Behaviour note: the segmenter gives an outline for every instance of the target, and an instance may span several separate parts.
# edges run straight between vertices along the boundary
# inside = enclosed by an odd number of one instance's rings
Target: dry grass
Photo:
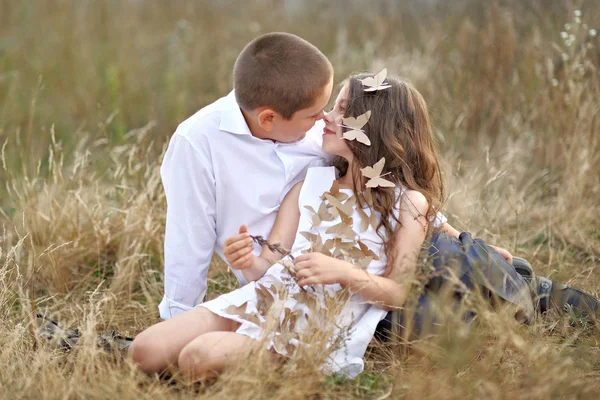
[[[157,305],[162,295],[162,249],[165,207],[159,172],[162,151],[177,122],[231,89],[231,65],[242,46],[257,34],[277,29],[298,33],[322,49],[335,64],[337,81],[353,70],[387,68],[412,80],[429,102],[443,154],[449,196],[447,210],[452,223],[530,260],[538,273],[570,283],[594,293],[600,292],[600,201],[600,40],[588,33],[600,16],[597,1],[575,1],[583,12],[582,23],[576,21],[571,1],[499,1],[495,6],[472,0],[401,6],[389,1],[307,2],[264,1],[232,6],[208,2],[110,1],[89,2],[0,0],[0,137],[2,143],[0,275],[0,398],[180,398],[197,397],[274,398],[427,398],[595,398],[600,389],[600,350],[597,330],[582,321],[574,326],[552,316],[537,319],[531,326],[518,326],[507,315],[482,311],[476,327],[468,329],[450,318],[446,333],[430,343],[370,349],[365,373],[353,382],[321,375],[309,356],[274,371],[255,360],[213,382],[197,385],[171,384],[137,373],[131,364],[107,358],[91,344],[96,329],[117,329],[131,335],[158,321]],[[33,313],[40,310],[56,316],[68,327],[81,327],[85,342],[70,354],[55,353],[37,344],[29,329]],[[235,287],[235,280],[220,260],[213,260],[209,298]],[[560,38],[564,23],[569,23],[575,42]]]

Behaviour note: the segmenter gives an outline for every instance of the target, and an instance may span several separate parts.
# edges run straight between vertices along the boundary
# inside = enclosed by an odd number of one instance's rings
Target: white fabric
[[[360,297],[354,296],[344,308],[337,319],[337,326],[342,329],[351,325],[351,334],[347,336],[343,346],[332,353],[328,361],[323,367],[327,372],[341,374],[352,378],[361,373],[364,367],[363,357],[367,347],[372,338],[377,325],[387,314],[385,310],[364,302]],[[326,233],[327,228],[340,223],[340,216],[329,222],[324,221],[317,227],[312,226],[312,213],[304,206],[310,206],[317,211],[321,202],[320,196],[330,188],[335,176],[335,167],[323,167],[319,168],[311,168],[308,172],[299,197],[299,205],[301,215],[292,253],[295,257],[310,247],[310,242],[299,233],[305,231],[319,234],[324,242],[328,239],[337,238],[336,234]],[[258,281],[250,283],[241,288],[200,305],[221,316],[242,323],[236,332],[257,339],[262,339],[263,332],[258,325],[236,315],[227,314],[226,310],[230,305],[239,306],[248,301],[246,313],[257,313],[257,295],[255,289],[257,283],[268,287],[275,282],[287,282],[291,277],[280,264],[274,264]],[[367,230],[359,234],[360,240],[379,256],[380,260],[373,260],[367,268],[367,272],[382,276],[387,264],[381,239],[370,225]],[[334,292],[340,289],[339,284],[333,285],[313,285],[313,289],[318,292]],[[354,232],[360,232],[361,216],[355,209],[352,215]],[[296,310],[299,306],[293,298],[288,298],[284,306]],[[289,293],[298,292],[298,285],[288,285]],[[268,347],[286,356],[286,351],[279,351],[268,341]],[[352,191],[347,189],[346,194],[352,195]],[[307,312],[311,311],[306,307],[302,307]],[[368,216],[370,209],[365,209]],[[267,335],[275,334],[268,331]]]
[[[240,224],[247,224],[250,232],[255,235],[268,236],[283,198],[295,183],[304,179],[307,167],[325,164],[324,155],[321,149],[323,123],[319,120],[300,143],[286,144],[258,139],[252,135],[236,102],[233,91],[229,95],[202,109],[179,125],[170,142],[161,167],[161,175],[167,201],[165,244],[165,294],[159,308],[161,318],[167,319],[191,308],[203,300],[206,294],[208,269],[214,249],[221,257],[225,239],[238,231]],[[241,271],[233,270],[241,285],[246,283]],[[262,248],[255,246],[255,254],[259,255]]]
[[[268,237],[281,202],[293,185],[304,179],[308,167],[326,165],[325,156],[321,149],[323,122],[319,120],[302,141],[290,144],[277,143],[253,137],[231,91],[229,95],[202,109],[179,125],[170,142],[161,167],[161,176],[167,199],[167,209],[164,251],[165,255],[165,294],[159,308],[161,318],[167,319],[175,316],[202,302],[206,294],[208,269],[214,250],[223,258],[223,245],[226,238],[236,233],[241,224],[246,224],[252,234]],[[241,285],[247,283],[241,271],[232,270]],[[446,220],[441,213],[435,225],[443,224]],[[258,256],[262,249],[255,245],[254,252]]]

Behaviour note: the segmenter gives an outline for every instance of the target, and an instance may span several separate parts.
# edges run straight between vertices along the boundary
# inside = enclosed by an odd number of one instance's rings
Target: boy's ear
[[[274,122],[277,113],[272,109],[267,107],[258,113],[258,123],[261,128],[269,133],[273,130]]]

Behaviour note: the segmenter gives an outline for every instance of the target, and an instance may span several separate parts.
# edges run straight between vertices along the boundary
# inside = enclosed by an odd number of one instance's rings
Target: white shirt
[[[167,211],[164,249],[165,257],[165,294],[159,308],[161,318],[168,319],[192,308],[203,301],[206,293],[208,269],[214,250],[224,259],[223,246],[226,238],[237,233],[241,224],[247,224],[250,234],[268,237],[275,220],[280,204],[293,185],[304,179],[308,168],[326,165],[325,155],[321,149],[323,122],[319,120],[302,141],[286,144],[255,138],[250,131],[232,92],[228,95],[202,109],[179,125],[170,142],[161,167],[161,176],[166,195]],[[240,270],[232,270],[242,286],[247,283]],[[440,225],[447,220],[440,213],[433,224]],[[254,244],[254,254],[260,255],[262,248]]]
[[[165,254],[165,295],[159,307],[161,318],[168,319],[201,303],[206,295],[208,269],[214,249],[223,258],[223,247],[225,239],[237,232],[241,224],[247,224],[250,234],[268,237],[281,202],[293,185],[304,179],[308,167],[325,165],[324,154],[321,149],[323,122],[319,120],[302,141],[290,145],[256,138],[251,134],[232,91],[229,95],[202,109],[179,125],[170,142],[161,167],[161,176],[167,199],[167,212],[164,250]],[[247,283],[240,270],[232,270],[242,285]],[[262,249],[255,244],[254,253],[259,255]]]

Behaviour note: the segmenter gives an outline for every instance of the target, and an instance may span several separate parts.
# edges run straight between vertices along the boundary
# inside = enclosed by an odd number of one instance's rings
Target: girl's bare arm
[[[414,278],[419,254],[425,238],[428,223],[425,217],[428,206],[428,202],[422,194],[416,191],[407,191],[404,195],[399,217],[401,224],[393,239],[394,261],[390,273],[386,277],[374,275],[357,268],[351,268],[347,281],[342,283],[363,299],[387,310],[394,310],[403,306],[408,296],[412,282]]]
[[[298,204],[298,199],[303,182],[299,182],[290,190],[284,199],[278,211],[276,219],[268,238],[269,243],[277,243],[286,249],[290,250],[293,244],[298,226],[300,215]],[[246,259],[235,265],[230,261],[233,268],[239,267],[247,281],[254,281],[263,276],[270,266],[283,257],[280,253],[273,252],[266,247],[264,247],[259,257],[254,256],[251,252],[244,256]],[[228,256],[228,262],[230,257]]]

